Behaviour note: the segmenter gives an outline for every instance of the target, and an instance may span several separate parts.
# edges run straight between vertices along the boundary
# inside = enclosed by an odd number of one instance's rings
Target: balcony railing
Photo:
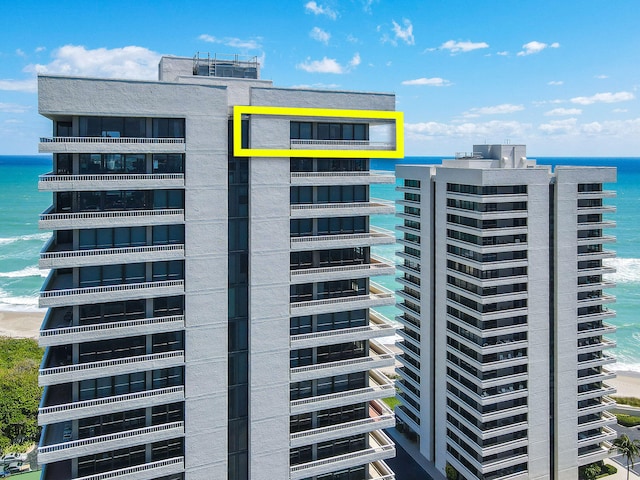
[[[325,235],[297,237],[291,237],[290,241],[292,250],[297,251],[336,248],[343,246],[362,246],[388,244],[392,244],[396,241],[394,233],[392,231],[376,227],[371,227],[370,232],[364,233]]]
[[[67,289],[45,290],[40,292],[39,303],[40,308],[87,303],[91,301],[98,301],[103,299],[105,294],[115,294],[119,293],[124,295],[118,295],[118,300],[123,300],[136,298],[140,296],[141,292],[148,292],[154,289],[171,289],[171,293],[179,294],[183,292],[184,288],[184,280],[169,280],[163,281],[125,284]],[[165,291],[166,294],[170,293]]]
[[[341,310],[348,307],[350,309],[367,308],[386,305],[393,305],[395,302],[395,296],[393,292],[380,285],[370,282],[370,293],[367,295],[356,295],[299,302],[290,303],[290,311],[296,316],[312,314],[329,313]]]
[[[309,218],[333,216],[370,215],[377,214],[393,214],[396,210],[393,202],[385,200],[371,198],[370,201],[337,203],[291,204],[291,218]]]
[[[145,480],[158,478],[158,476],[164,476],[181,472],[184,468],[184,457],[177,457],[130,467],[111,471],[92,475],[75,478],[74,480],[106,480],[114,478],[125,480]]]
[[[79,250],[46,251],[40,254],[40,259],[39,264],[40,268],[63,268],[101,264],[104,262],[115,263],[123,263],[128,257],[132,257],[130,261],[134,262],[155,261],[184,258],[184,244],[171,244],[169,245],[162,245],[131,247]],[[116,255],[120,257],[116,259],[112,258]]]
[[[310,412],[368,401],[394,396],[395,392],[394,384],[382,373],[375,370],[369,371],[369,380],[370,384],[368,387],[335,393],[310,397],[291,401],[290,404],[291,414],[298,414]]]
[[[322,363],[299,367],[291,368],[290,375],[291,381],[302,381],[329,376],[346,374],[379,368],[393,366],[394,362],[394,354],[382,345],[377,343],[371,342],[369,355],[367,356],[332,362]]]
[[[118,448],[167,439],[177,436],[184,435],[184,422],[179,421],[155,426],[147,427],[111,434],[43,446],[38,448],[38,460],[42,463],[48,463],[73,457],[106,451]]]
[[[331,171],[327,172],[291,172],[291,185],[346,185],[355,184],[359,185],[368,184],[384,184],[393,183],[395,179],[393,172],[385,171]]]
[[[157,210],[136,210],[114,211],[81,212],[69,213],[44,213],[40,215],[39,222],[39,228],[47,230],[52,229],[75,228],[87,228],[105,226],[130,226],[154,224],[180,223],[184,222],[184,209],[159,209]]]
[[[75,419],[82,418],[86,416],[93,416],[99,413],[104,413],[102,407],[118,407],[115,409],[109,409],[110,412],[134,408],[140,408],[157,403],[155,400],[167,403],[178,401],[184,398],[184,386],[170,387],[120,395],[89,400],[42,407],[38,409],[38,421],[40,425],[63,421],[71,415]]]
[[[395,418],[393,412],[382,402],[376,401],[372,401],[369,406],[369,417],[362,419],[334,425],[297,432],[290,435],[290,446],[295,447],[317,443],[376,430],[386,428],[392,428],[395,424]]]
[[[111,173],[99,174],[58,175],[53,173],[44,174],[39,176],[38,188],[42,191],[59,191],[72,190],[76,191],[103,190],[114,190],[129,187],[137,189],[150,188],[163,188],[184,187],[184,173],[135,174],[129,173],[115,174]]]
[[[370,263],[351,265],[344,265],[291,270],[290,277],[292,283],[305,283],[329,280],[361,278],[379,275],[392,275],[395,271],[395,265],[391,260],[373,255],[372,254]]]
[[[39,369],[39,376],[38,381],[41,386],[52,384],[62,383],[70,381],[78,381],[91,378],[102,377],[120,374],[130,373],[139,371],[178,365],[184,363],[184,351],[175,351],[144,355],[70,365],[65,365],[54,367]]]
[[[366,140],[335,140],[305,139],[290,139],[290,145],[292,149],[301,148],[306,148],[310,146],[315,147],[319,147],[322,149],[330,149],[335,148],[343,150],[391,150],[394,148],[394,144],[387,142],[377,142]]]
[[[297,480],[318,475],[336,470],[347,468],[372,462],[372,461],[381,460],[395,456],[395,444],[381,431],[374,431],[369,434],[369,448],[362,450],[324,459],[296,465],[290,467],[290,480]]]
[[[54,137],[40,137],[40,143],[104,143],[127,144],[185,144],[185,138],[158,138],[136,137],[67,137],[58,136]]]

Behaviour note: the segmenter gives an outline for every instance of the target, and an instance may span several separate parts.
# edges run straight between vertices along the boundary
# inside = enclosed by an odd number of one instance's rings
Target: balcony
[[[364,233],[343,234],[295,237],[291,237],[290,241],[291,251],[305,251],[312,250],[333,249],[350,247],[394,244],[396,240],[393,232],[388,230],[376,227],[370,227],[370,232]]]
[[[184,400],[184,386],[179,386],[170,387],[90,400],[43,406],[38,409],[38,424],[40,425],[56,423],[94,416],[108,414],[138,408],[150,407]],[[51,386],[48,390],[47,401],[55,401],[59,399],[49,399]]]
[[[395,418],[393,412],[382,402],[377,400],[369,402],[369,417],[367,418],[330,426],[312,429],[300,432],[294,433],[290,435],[290,446],[291,448],[323,442],[369,432],[385,428],[392,428],[395,424]]]
[[[577,230],[594,229],[599,229],[616,228],[616,222],[611,220],[603,220],[596,221],[586,221],[577,223]]]
[[[582,199],[586,199],[590,198],[594,199],[603,198],[615,198],[617,195],[616,191],[612,190],[594,190],[590,191],[578,191],[578,198]]]
[[[578,411],[580,416],[601,412],[606,410],[610,410],[616,406],[616,402],[611,398],[607,396],[605,396],[600,399],[588,399],[583,402],[582,401],[583,405],[578,404]]]
[[[607,354],[598,355],[590,354],[585,354],[589,357],[583,360],[578,359],[578,368],[583,369],[602,366],[608,364],[615,363],[615,357]]]
[[[184,314],[164,317],[153,317],[127,321],[115,322],[109,322],[77,326],[40,329],[38,342],[41,347],[74,343],[80,339],[84,342],[140,335],[146,335],[180,330],[184,328]],[[65,322],[63,314],[52,314],[51,309],[45,318],[44,324]]]
[[[112,434],[64,442],[62,435],[56,435],[62,426],[58,423],[54,426],[46,426],[42,434],[41,445],[38,449],[38,463],[50,463],[82,456],[96,454],[107,451],[121,449],[133,446],[166,440],[184,435],[184,422],[174,422],[166,424],[136,429]],[[58,443],[48,443],[49,440],[63,440]]]
[[[182,153],[186,151],[185,142],[185,138],[107,137],[41,137],[39,145],[39,153]]]
[[[50,385],[130,373],[184,365],[184,350],[121,358],[101,361],[41,368],[39,370],[38,382],[40,386]]]
[[[596,428],[600,428],[606,426],[617,425],[617,419],[615,415],[606,411],[604,411],[599,414],[592,415],[595,418],[591,418],[592,416],[579,417],[578,431],[590,430]],[[581,422],[581,419],[586,419],[586,421]]]
[[[71,244],[55,246],[51,240],[45,247],[40,255],[39,264],[40,269],[63,268],[145,262],[177,260],[184,259],[184,244],[177,244],[146,246],[80,250],[71,250]]]
[[[600,369],[593,369],[583,370],[579,371],[578,381],[578,385],[582,385],[592,383],[601,382],[612,379],[616,378],[616,373],[606,369],[602,368]]]
[[[378,368],[391,367],[394,365],[394,354],[384,346],[373,341],[369,344],[370,350],[368,356],[361,357],[331,362],[321,363],[305,366],[291,368],[290,373],[290,381],[296,382],[309,380],[364,371]]]
[[[395,272],[395,266],[392,261],[382,257],[371,255],[370,263],[351,265],[343,265],[314,268],[310,268],[295,270],[291,270],[290,274],[291,284],[297,284],[326,281],[331,280],[348,279],[363,278],[381,275],[393,275]]]
[[[608,339],[603,338],[601,339],[593,338],[590,342],[583,345],[578,344],[578,353],[581,354],[586,353],[597,352],[602,350],[616,347],[616,342]]]
[[[578,322],[581,323],[589,322],[600,321],[604,320],[608,318],[613,318],[616,316],[616,312],[614,310],[604,307],[600,311],[596,311],[578,315]]]
[[[579,323],[578,328],[578,339],[592,336],[612,334],[616,332],[616,327],[612,325],[602,322],[594,322],[593,324],[587,323]]]
[[[371,281],[368,295],[358,295],[296,302],[290,304],[291,316],[297,316],[310,315],[336,312],[346,310],[352,310],[369,308],[388,305],[393,305],[395,302],[395,297],[393,292]]]
[[[616,297],[612,295],[606,294],[592,294],[586,298],[581,299],[577,300],[577,305],[579,308],[593,306],[610,303],[614,303],[616,301]]]
[[[368,340],[381,337],[391,336],[396,332],[396,327],[390,324],[388,319],[374,310],[369,310],[369,325],[365,326],[309,333],[291,336],[290,345],[292,349],[309,348],[327,345],[363,340]]]
[[[611,235],[602,235],[600,231],[593,233],[593,236],[582,237],[578,237],[577,242],[578,245],[598,244],[611,243],[616,243],[616,237]]]
[[[393,202],[373,198],[367,202],[333,203],[299,204],[292,204],[290,207],[290,214],[291,218],[307,218],[330,217],[359,216],[382,214],[394,214],[395,208]]]
[[[184,295],[184,280],[174,280],[102,286],[78,288],[64,288],[65,284],[71,283],[67,275],[54,276],[50,275],[45,284],[45,289],[40,292],[39,303],[39,308],[46,308],[97,303],[108,301],[113,302],[144,298],[179,295]]]
[[[596,385],[591,388],[585,389],[583,385],[579,386],[577,395],[578,401],[599,398],[604,396],[613,395],[616,393],[617,389],[604,383],[600,386]]]
[[[101,191],[118,190],[180,188],[185,188],[184,174],[180,173],[148,174],[90,174],[68,175],[57,175],[52,173],[39,176],[38,189],[42,191],[49,191],[53,192],[64,191]]]
[[[318,139],[290,139],[290,148],[293,150],[299,149],[330,150],[375,150],[390,151],[395,149],[395,145],[393,143],[372,141],[368,140],[336,140],[328,139],[324,140]]]
[[[613,445],[609,442],[605,441],[600,444],[595,445],[591,448],[586,448],[582,453],[578,452],[578,465],[580,466],[592,463],[603,460],[610,457],[611,455],[610,451]]]
[[[41,214],[38,224],[39,229],[48,230],[77,229],[108,227],[120,227],[177,224],[184,223],[184,209],[176,209],[140,210],[83,212],[71,213],[51,213],[54,207],[50,207],[45,213]]]
[[[380,429],[369,433],[369,447],[363,450],[296,465],[290,467],[290,480],[298,480],[340,470],[394,457],[395,455],[395,445]]]
[[[152,480],[170,475],[181,473],[184,469],[184,457],[176,457],[126,468],[110,471],[98,474],[75,478],[74,480],[105,480],[109,479],[130,480]]]
[[[577,256],[579,261],[596,260],[612,258],[616,258],[616,251],[608,250],[600,250],[582,253],[578,253]]]
[[[369,464],[369,475],[366,480],[396,480],[395,474],[393,472],[387,465],[384,461],[376,461]]]
[[[332,171],[330,172],[291,172],[291,185],[314,185],[318,186],[325,185],[360,185],[383,184],[391,184],[395,182],[395,177],[392,172],[384,171]]]
[[[599,206],[584,207],[578,206],[577,210],[579,214],[593,214],[614,213],[617,211],[616,206],[610,205],[603,205]]]
[[[596,289],[597,290],[615,288],[616,283],[608,280],[592,280],[586,279],[591,283],[578,283],[577,287],[577,291],[580,292],[592,290]],[[579,278],[584,278],[583,276]]]
[[[603,426],[598,433],[589,435],[585,433],[581,432],[578,435],[578,441],[577,443],[579,448],[592,444],[596,443],[612,441],[617,438],[617,434],[615,430],[607,426]]]
[[[332,408],[380,399],[395,396],[395,389],[393,383],[382,372],[372,369],[369,373],[369,386],[362,388],[347,391],[316,396],[290,401],[290,411],[291,415],[306,413]]]

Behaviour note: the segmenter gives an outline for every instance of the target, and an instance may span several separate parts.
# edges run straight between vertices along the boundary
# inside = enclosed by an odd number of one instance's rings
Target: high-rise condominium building
[[[605,382],[615,376],[605,366],[615,360],[605,352],[615,344],[603,336],[615,330],[604,321],[615,314],[605,306],[615,299],[602,291],[613,286],[604,276],[613,270],[602,261],[615,255],[603,247],[615,239],[602,232],[615,224],[602,217],[615,210],[604,201],[615,194],[602,186],[616,180],[615,168],[557,166],[554,171],[527,158],[524,145],[475,145],[471,154],[462,154],[439,165],[398,165],[397,176],[402,179],[399,217],[401,236],[399,291],[403,342],[402,367],[398,369],[402,405],[396,411],[399,427],[419,444],[420,453],[442,472],[461,479],[578,479],[578,467],[607,457],[616,417],[605,411],[614,404],[607,395],[615,391]]]
[[[395,206],[369,197],[370,184],[394,182],[393,175],[370,172],[370,158],[402,155],[401,117],[393,95],[277,88],[259,77],[257,60],[198,56],[191,58],[163,57],[157,82],[50,76],[39,76],[39,112],[53,122],[53,137],[41,139],[40,151],[53,153],[53,172],[40,177],[40,189],[53,192],[53,205],[40,217],[40,227],[54,231],[41,256],[41,267],[51,269],[40,296],[40,306],[49,308],[40,333],[40,343],[47,348],[38,378],[45,388],[38,417],[43,429],[37,457],[44,468],[42,479],[120,479],[339,480],[394,478],[383,460],[394,455],[394,445],[380,429],[394,425],[393,413],[379,400],[394,395],[393,385],[377,369],[394,365],[391,353],[373,339],[393,334],[393,329],[373,307],[394,304],[394,294],[373,283],[372,276],[394,274],[394,263],[371,254],[373,245],[394,243],[394,234],[371,226],[370,214],[392,214]]]

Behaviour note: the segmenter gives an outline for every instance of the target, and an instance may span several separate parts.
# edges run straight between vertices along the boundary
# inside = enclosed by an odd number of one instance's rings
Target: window
[[[178,118],[153,118],[153,138],[185,138],[185,124],[184,119]]]

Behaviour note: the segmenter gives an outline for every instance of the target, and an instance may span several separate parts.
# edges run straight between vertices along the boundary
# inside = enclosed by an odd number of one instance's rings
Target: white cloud
[[[31,108],[27,106],[11,103],[6,103],[0,102],[0,112],[5,113],[23,113],[29,110]]]
[[[527,43],[522,46],[523,50],[517,53],[518,56],[524,56],[538,53],[542,51],[547,48],[560,48],[560,43],[556,42],[549,44],[541,42],[536,41],[532,41]]]
[[[30,72],[48,74],[57,74],[111,78],[144,79],[157,79],[157,66],[161,55],[144,47],[132,46],[111,49],[101,48],[89,50],[83,46],[67,45],[53,51],[54,60],[46,65],[38,64],[28,66],[25,70]]]
[[[439,77],[435,77],[429,78],[422,77],[417,79],[401,81],[403,85],[420,85],[440,87],[445,86],[450,86],[451,82],[445,79]]]
[[[309,35],[312,39],[316,40],[325,44],[329,44],[328,43],[331,37],[330,33],[329,33],[318,27],[315,27],[310,31]]]
[[[350,60],[346,66],[340,64],[336,59],[325,57],[321,60],[310,60],[309,58],[304,62],[300,63],[295,67],[310,73],[324,73],[341,74],[348,73],[351,69],[356,67],[361,63],[361,59],[359,53],[355,53],[351,60]]]
[[[363,11],[370,14],[372,13],[372,5],[376,0],[362,0],[363,7]]]
[[[448,50],[452,53],[469,52],[474,50],[487,48],[490,46],[485,42],[470,42],[472,41],[457,42],[453,40],[449,40],[441,45],[438,49],[444,50]]]
[[[24,51],[22,49],[18,48],[15,52],[17,56],[25,57],[26,55]]]
[[[509,54],[509,52],[507,51],[501,51],[497,52],[497,55],[502,56],[508,56]]]
[[[317,4],[314,0],[305,3],[305,11],[308,13],[312,13],[315,15],[325,15],[334,20],[337,18],[337,12],[331,9],[330,7]]]
[[[550,81],[546,84],[553,86],[559,86],[564,84],[564,82],[562,81]]]
[[[547,116],[559,116],[574,115],[578,115],[582,114],[582,110],[581,109],[573,108],[557,108],[546,112],[544,115]]]
[[[635,95],[630,92],[623,92],[625,91],[616,93],[608,92],[598,93],[592,96],[588,97],[575,97],[570,100],[573,103],[584,105],[588,105],[596,103],[614,103],[632,100],[635,99]]]
[[[468,117],[475,117],[483,115],[508,114],[524,110],[524,105],[504,104],[500,104],[500,105],[476,108],[472,108],[466,112],[463,113],[463,116]]]
[[[347,39],[348,42],[353,43],[359,43],[359,39],[351,34],[349,34],[346,39]]]
[[[539,125],[538,129],[544,133],[552,135],[566,134],[572,134],[576,133],[577,123],[577,118],[569,118],[567,119],[550,121],[549,123]]]
[[[415,45],[415,39],[413,33],[413,26],[410,20],[403,18],[404,28],[396,22],[392,20],[393,26],[393,31],[395,35],[395,40],[399,39],[403,41],[408,45]]]
[[[614,113],[624,113],[628,112],[628,109],[618,108],[616,108],[611,111]]]
[[[321,83],[316,83],[312,84],[301,84],[292,86],[289,88],[302,89],[336,89],[340,87],[340,85],[338,84],[333,83],[329,84]]]
[[[246,49],[257,49],[261,48],[261,44],[256,40],[252,39],[248,40],[243,40],[236,37],[232,37],[218,38],[208,34],[202,34],[197,38],[208,43],[218,43],[235,48]]]
[[[429,122],[410,124],[405,124],[405,130],[407,134],[407,138],[415,140],[424,139],[431,137],[461,137],[468,138],[472,137],[491,138],[522,138],[527,131],[531,129],[531,124],[525,124],[515,121],[497,121],[493,121],[478,123],[466,122],[458,124],[451,124],[435,122]]]
[[[0,91],[15,91],[29,93],[37,93],[37,81],[34,77],[30,79],[23,80],[3,79],[0,80]]]
[[[46,47],[42,46],[40,46],[38,47],[34,50],[36,53],[39,53],[46,50]]]
[[[609,76],[604,74],[600,74],[602,75],[597,75],[593,78],[600,79],[605,79],[609,78]]]

